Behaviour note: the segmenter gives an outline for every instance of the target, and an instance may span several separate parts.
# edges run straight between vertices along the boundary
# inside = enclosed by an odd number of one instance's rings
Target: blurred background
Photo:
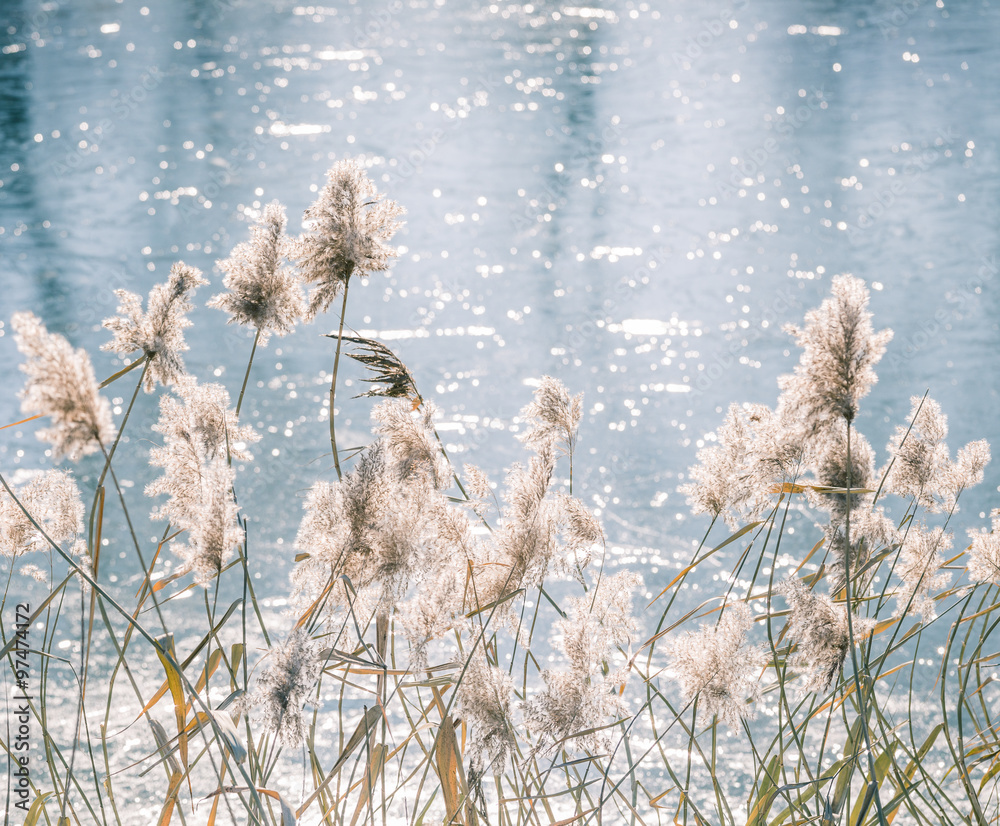
[[[495,480],[527,454],[513,435],[536,378],[551,373],[586,400],[573,489],[601,513],[613,563],[640,568],[652,597],[704,533],[708,520],[689,517],[677,488],[731,401],[775,402],[777,375],[790,371],[798,355],[781,327],[823,300],[834,274],[851,272],[869,282],[876,325],[896,334],[857,422],[884,462],[887,438],[908,416],[911,396],[929,390],[952,419],[951,450],[982,436],[999,446],[998,298],[1000,6],[986,2],[776,2],[772,0],[495,4],[457,0],[328,0],[322,5],[244,0],[3,2],[0,67],[0,421],[22,419],[17,393],[23,381],[8,319],[25,308],[91,352],[101,379],[122,365],[98,347],[110,338],[99,323],[116,310],[115,287],[146,294],[178,259],[201,268],[213,283],[198,293],[186,364],[201,379],[219,381],[237,396],[252,340],[203,303],[222,289],[216,267],[272,198],[287,204],[292,235],[334,159],[361,157],[381,190],[408,210],[395,266],[351,291],[347,325],[394,348],[443,415],[439,428],[455,463],[476,462]],[[333,358],[332,313],[258,351],[243,416],[265,435],[238,480],[260,592],[276,610],[283,605],[304,493],[315,479],[332,477],[325,402]],[[143,496],[156,397],[142,397],[120,452],[120,471],[142,541],[160,535]],[[360,446],[370,439],[360,368],[345,362],[338,406],[341,445]],[[44,447],[26,424],[0,432],[0,468],[7,475],[45,465]],[[996,464],[984,485],[964,496],[957,543],[999,500]],[[139,575],[133,552],[120,542],[109,586],[133,592]],[[84,487],[100,468],[92,457],[76,468]],[[127,378],[110,389],[119,411],[133,384]]]

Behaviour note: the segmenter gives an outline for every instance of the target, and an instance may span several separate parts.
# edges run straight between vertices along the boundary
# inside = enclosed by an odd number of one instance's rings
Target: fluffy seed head
[[[307,283],[314,285],[309,296],[306,318],[310,320],[326,309],[353,275],[363,277],[386,269],[397,251],[388,243],[401,224],[396,220],[404,211],[397,203],[382,198],[358,161],[343,160],[336,162],[327,173],[327,182],[316,201],[306,210],[304,217],[308,228],[306,234],[296,243],[294,255],[298,262],[302,276]]]
[[[991,513],[992,531],[988,532],[984,529],[968,531],[971,542],[969,553],[968,572],[973,581],[990,583],[1000,585],[1000,509],[994,509]]]
[[[197,268],[178,262],[173,265],[167,282],[154,286],[148,297],[147,312],[143,313],[141,297],[124,289],[114,291],[119,300],[118,315],[105,320],[102,325],[114,333],[113,340],[103,345],[102,349],[116,352],[122,356],[141,350],[148,360],[144,382],[144,392],[152,393],[157,383],[167,385],[175,382],[186,372],[181,353],[189,349],[184,337],[184,330],[192,324],[186,315],[193,307],[190,296],[197,287],[208,283]]]
[[[942,552],[952,548],[952,536],[939,526],[929,531],[922,525],[911,525],[904,538],[895,572],[902,582],[896,593],[897,608],[894,616],[919,613],[925,622],[929,622],[935,618],[936,614],[934,601],[930,592],[947,587],[951,579],[951,574],[940,570],[944,560]]]
[[[390,439],[384,436],[369,446],[339,483],[316,483],[309,495],[294,547],[309,555],[296,566],[293,576],[299,596],[310,602],[338,578],[347,577],[354,591],[350,593],[338,582],[327,605],[332,612],[352,601],[357,615],[372,610],[385,616],[404,596],[408,588],[436,568],[429,556],[436,541],[435,528],[443,500],[431,482],[433,477],[423,461],[428,458],[422,451],[412,452],[413,445],[390,446]],[[355,603],[355,592],[361,601]]]
[[[869,291],[862,280],[849,275],[841,275],[833,279],[830,297],[824,300],[819,308],[807,312],[803,329],[793,326],[786,327],[803,351],[793,374],[780,377],[779,385],[783,391],[780,407],[786,409],[808,434],[838,419],[853,421],[860,401],[870,390],[877,380],[873,367],[881,358],[892,335],[892,330],[874,331],[868,309]]]
[[[318,653],[318,647],[302,627],[293,631],[284,642],[271,648],[268,666],[258,679],[254,689],[242,699],[241,706],[262,723],[265,729],[277,735],[281,742],[290,747],[298,746],[304,737],[305,729],[302,712],[306,697],[315,684],[322,666]]]
[[[218,262],[218,266],[225,274],[223,283],[228,291],[214,296],[207,305],[230,313],[229,323],[236,323],[252,327],[260,331],[259,343],[265,347],[271,332],[283,336],[292,331],[296,322],[304,312],[304,295],[296,274],[288,267],[282,265],[288,241],[284,234],[286,223],[284,207],[275,202],[266,206],[259,221],[251,230],[251,241],[236,245],[228,258]]]
[[[49,332],[33,313],[24,312],[13,315],[12,323],[18,348],[28,359],[20,368],[28,377],[21,395],[23,411],[30,415],[39,414],[50,418],[50,426],[37,432],[38,438],[53,444],[53,458],[58,459],[64,455],[75,461],[83,456],[99,450],[102,444],[113,440],[115,431],[109,403],[100,393],[90,358],[83,349],[74,349],[63,336]]]
[[[582,394],[571,397],[565,386],[559,380],[544,375],[535,391],[533,399],[521,412],[521,417],[527,421],[528,427],[519,437],[525,444],[536,450],[544,446],[558,446],[571,452],[582,416]]]
[[[400,479],[418,479],[427,483],[437,490],[443,490],[449,486],[452,476],[452,470],[434,434],[433,417],[437,409],[432,402],[425,402],[421,409],[415,410],[406,400],[390,400],[377,405],[371,413],[375,424],[374,431],[384,440],[390,461],[394,463]]]
[[[735,728],[742,720],[752,718],[754,712],[753,705],[760,697],[759,672],[765,661],[764,651],[748,643],[748,633],[753,623],[750,607],[743,603],[737,603],[727,607],[716,626],[703,626],[699,632],[686,632],[673,642],[669,655],[669,670],[679,685],[685,701],[692,701],[697,698],[702,712],[713,715]]]
[[[799,648],[789,663],[790,668],[803,670],[806,691],[826,691],[834,684],[838,677],[851,645],[846,609],[835,604],[829,596],[812,593],[799,579],[792,579],[783,584],[780,590],[789,602],[791,612],[788,622],[788,635]],[[852,622],[855,642],[861,642],[871,633],[875,624],[874,620],[854,615]]]
[[[989,443],[984,440],[972,442],[959,450],[956,461],[951,461],[946,440],[948,433],[947,417],[942,413],[940,405],[931,398],[911,397],[910,427],[898,426],[886,449],[894,457],[886,479],[886,490],[903,497],[914,497],[919,504],[932,512],[952,510],[961,491],[982,481],[985,467],[990,461]]]
[[[459,714],[471,725],[472,737],[469,749],[473,771],[480,776],[486,772],[501,773],[516,743],[516,737],[512,715],[513,681],[507,672],[489,663],[480,646],[472,655],[456,695]]]
[[[732,529],[738,528],[742,519],[757,519],[774,505],[774,486],[793,479],[798,474],[802,450],[797,443],[789,439],[782,423],[773,411],[763,405],[732,404],[725,420],[714,435],[714,442],[698,452],[699,464],[691,468],[689,475],[693,481],[680,487],[679,492],[686,495],[694,513],[707,513],[714,517],[722,515]]]
[[[17,501],[9,495],[5,489],[0,488],[0,553],[8,557],[16,557],[25,553],[48,550],[50,546],[19,505],[18,501],[53,542],[60,544],[74,540],[83,529],[83,506],[77,485],[69,472],[50,470],[37,475],[24,485],[14,488]]]
[[[629,645],[638,626],[632,616],[631,595],[641,579],[633,572],[623,572],[601,580],[594,592],[568,601],[567,617],[557,620],[555,630],[568,667],[558,671],[546,670],[542,672],[544,688],[523,705],[525,717],[529,727],[538,737],[542,750],[571,738],[578,747],[594,752],[610,747],[608,730],[599,731],[616,717],[628,714],[619,694],[628,677],[628,665],[622,662],[618,649]],[[615,669],[615,659],[620,661]]]
[[[219,573],[243,538],[237,518],[238,510],[233,494],[234,473],[228,457],[249,461],[246,445],[260,439],[252,427],[238,424],[234,412],[230,410],[228,392],[219,384],[200,384],[192,377],[184,377],[175,386],[176,395],[166,395],[160,398],[160,417],[153,430],[163,435],[163,444],[150,450],[150,464],[164,469],[163,475],[146,486],[145,494],[151,496],[166,494],[169,498],[154,514],[154,518],[165,518],[184,531],[185,544],[175,544],[173,548],[185,563],[185,570],[194,570],[197,583],[206,586]]]
[[[184,570],[194,570],[196,583],[205,587],[218,576],[242,542],[243,536],[237,518],[239,509],[233,495],[234,472],[222,455],[202,466],[199,481],[200,494],[175,521],[176,526],[184,530],[185,544],[174,544],[172,549],[184,563]]]

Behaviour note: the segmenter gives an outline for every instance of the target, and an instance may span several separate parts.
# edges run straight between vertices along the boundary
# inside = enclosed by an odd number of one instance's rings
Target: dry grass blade
[[[367,709],[359,722],[355,731],[344,747],[342,752],[324,780],[299,808],[296,812],[296,816],[301,816],[318,796],[324,792],[346,763],[348,758],[374,728],[382,713],[378,705]]]
[[[182,669],[186,669],[208,643],[210,639],[218,633],[230,618],[237,607],[241,606],[242,600],[236,600],[229,607],[222,618],[209,633],[205,635],[184,661],[180,665]],[[144,714],[153,708],[166,693],[168,689],[172,690],[169,678],[171,670],[167,669],[168,677],[144,706],[129,726],[135,723]],[[210,661],[209,666],[210,670],[209,677],[216,670],[218,663],[213,666]],[[201,678],[199,682],[199,687],[195,690],[199,692],[202,687]],[[193,704],[189,703],[186,707],[191,708]]]
[[[189,735],[195,733],[200,727],[210,731],[214,729],[221,733],[221,740],[227,753],[240,764],[245,761],[247,754],[246,750],[240,741],[235,723],[227,712],[216,710],[210,713],[202,712],[196,712],[195,717],[188,725],[187,730]]]
[[[356,345],[359,349],[345,354],[365,366],[374,376],[363,380],[369,383],[384,385],[360,394],[356,397],[374,397],[409,398],[416,409],[423,401],[417,390],[414,378],[409,370],[393,352],[378,341],[360,337],[342,336],[342,340]],[[330,334],[331,339],[337,337]]]
[[[157,747],[157,754],[161,755],[160,763],[166,761],[168,765],[168,770],[171,775],[180,771],[180,767],[172,755],[174,750],[170,746],[170,739],[162,725],[156,720],[151,718],[149,722]]]
[[[672,587],[700,564],[720,550],[741,537],[762,523],[760,522],[751,522],[734,533],[721,543],[682,569],[660,593],[648,603],[647,608],[657,601],[669,591]]]
[[[0,430],[6,429],[12,427],[22,424],[41,418],[45,414],[37,414],[18,421],[10,423],[6,425],[0,426]]]
[[[809,491],[826,494],[839,494],[844,495],[849,493],[852,495],[873,494],[876,490],[860,487],[853,487],[849,489],[844,487],[836,486],[808,484],[786,483],[773,485],[769,490],[773,493],[783,493],[800,494]]]
[[[179,771],[174,771],[171,775],[167,795],[159,817],[157,822],[157,826],[167,826],[171,821],[177,798],[177,794],[185,774]]]
[[[157,654],[167,674],[167,682],[173,701],[179,741],[179,749],[182,765],[186,770],[188,766],[188,745],[185,720],[187,707],[185,700],[182,678],[179,671],[174,664],[177,660],[176,652],[172,633],[157,638]]]
[[[48,792],[36,797],[28,811],[26,818],[24,822],[24,826],[36,826],[44,812],[45,801],[49,798],[53,796],[54,792]]]
[[[255,787],[254,792],[277,801],[280,807],[281,815],[280,826],[296,826],[297,818],[293,810],[284,797],[278,792],[267,788]],[[227,786],[219,789],[206,796],[203,800],[216,799],[221,795],[234,794],[252,790],[248,787]]]
[[[568,826],[581,820],[596,810],[591,808],[580,813],[553,823],[552,826]]]
[[[355,826],[367,806],[372,798],[372,792],[383,770],[388,750],[384,744],[375,744],[371,751],[371,756],[361,783],[361,790],[354,814],[351,820],[351,826]]]
[[[440,780],[446,807],[446,823],[460,822],[459,815],[461,808],[461,797],[458,786],[458,768],[460,757],[460,751],[457,744],[454,723],[450,716],[446,716],[440,725],[435,745],[435,765]]]

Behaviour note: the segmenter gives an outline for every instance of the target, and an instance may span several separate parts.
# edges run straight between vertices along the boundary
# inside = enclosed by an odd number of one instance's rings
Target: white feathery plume
[[[632,594],[642,581],[637,572],[623,571],[610,576],[604,576],[591,592],[568,600],[565,617],[555,621],[556,634],[561,634],[561,647],[573,670],[593,676],[602,672],[608,661],[619,648],[628,648],[639,626],[632,614]]]
[[[551,571],[570,574],[579,580],[582,576],[581,569],[588,564],[593,546],[604,540],[600,523],[583,503],[565,494],[551,494],[550,489],[555,463],[552,444],[542,443],[526,467],[516,463],[509,469],[500,521],[476,566],[473,597],[480,608],[496,603],[520,589],[537,588]],[[507,618],[512,603],[504,602],[499,608],[501,618]]]
[[[797,650],[788,663],[793,670],[802,669],[806,691],[825,692],[837,681],[851,645],[846,608],[835,604],[829,596],[812,593],[799,579],[790,579],[778,589],[788,601],[791,611],[787,624],[789,638],[797,644]],[[851,620],[854,642],[861,643],[875,628],[875,620],[854,615]]]
[[[885,489],[902,497],[914,497],[920,505],[934,512],[941,507],[937,498],[939,482],[946,478],[950,468],[950,458],[946,440],[948,432],[947,419],[937,402],[929,397],[924,399],[914,396],[911,400],[912,407],[910,417],[911,427],[898,426],[887,447],[889,454],[894,457],[886,478]]]
[[[175,395],[166,395],[160,398],[160,417],[153,430],[163,435],[163,445],[150,449],[150,464],[164,469],[164,474],[146,486],[146,496],[168,495],[168,500],[154,512],[153,518],[166,519],[185,532],[186,544],[174,544],[173,549],[184,562],[183,572],[194,570],[196,583],[206,587],[218,575],[243,539],[233,489],[235,474],[229,459],[250,460],[246,445],[261,438],[251,426],[238,424],[234,412],[229,409],[229,395],[223,386],[214,383],[200,384],[192,377],[184,376],[174,385]]]
[[[252,458],[246,449],[247,444],[258,441],[260,437],[251,425],[239,425],[235,413],[229,407],[229,394],[222,385],[212,383],[200,384],[193,377],[185,376],[174,387],[175,395],[161,396],[159,420],[152,429],[163,436],[163,445],[150,449],[150,464],[164,469],[164,475],[147,485],[145,492],[149,496],[166,494],[171,498],[161,509],[161,514],[179,524],[187,515],[198,512],[203,503],[206,466],[218,458],[227,461],[227,453],[234,459],[248,461]]]
[[[304,600],[315,600],[336,577],[346,576],[364,599],[360,609],[372,608],[382,614],[390,612],[404,595],[409,585],[419,581],[432,566],[427,558],[435,536],[434,529],[442,504],[441,496],[421,478],[406,475],[390,454],[386,441],[383,437],[366,449],[353,469],[338,483],[317,483],[310,492],[294,547],[309,555],[292,571],[297,592]],[[336,587],[335,598],[328,603],[332,611],[342,606],[346,598],[344,588]]]
[[[438,496],[433,517],[424,528],[429,533],[427,546],[422,556],[417,584],[410,598],[398,606],[396,620],[404,630],[411,646],[410,667],[414,672],[426,667],[426,651],[428,644],[460,626],[468,610],[487,604],[485,599],[479,599],[477,578],[471,574],[477,564],[483,564],[492,549],[492,543],[476,535],[469,512],[465,508],[449,507]]]
[[[421,581],[427,569],[427,556],[434,538],[432,530],[434,506],[440,501],[425,495],[411,483],[405,492],[389,505],[375,531],[371,533],[373,556],[370,565],[370,581],[361,584],[376,586],[370,590],[379,614],[387,615],[405,595],[410,586]]]
[[[889,548],[901,542],[901,534],[893,521],[886,516],[884,508],[880,507],[863,507],[851,512],[851,531],[852,541],[859,541],[864,540],[872,550]]]
[[[183,572],[194,570],[196,583],[206,588],[221,572],[243,540],[243,533],[237,520],[239,509],[233,494],[234,472],[223,456],[218,456],[202,466],[199,481],[200,495],[189,503],[184,512],[175,515],[173,524],[183,529],[187,542],[179,545],[175,543],[173,549],[184,563]]]
[[[571,453],[582,416],[583,393],[571,397],[565,386],[555,378],[545,375],[541,380],[534,393],[532,401],[522,410],[520,415],[527,423],[527,429],[517,437],[530,448],[537,450],[545,446],[558,446]]]
[[[374,533],[386,512],[394,505],[398,487],[388,471],[384,447],[381,441],[376,441],[362,454],[354,468],[339,483],[317,482],[307,496],[304,515],[295,542],[295,548],[310,555],[292,572],[298,589],[310,602],[323,592],[332,577],[347,576],[357,589],[371,580],[371,561],[373,557]]]
[[[433,418],[437,407],[431,402],[424,402],[420,410],[414,410],[412,404],[406,400],[392,399],[377,405],[372,412],[375,433],[383,438],[385,447],[401,481],[413,478],[423,479],[438,491],[449,487],[452,476],[452,470],[434,434]]]
[[[852,594],[856,595],[862,592],[866,586],[855,578],[859,571],[872,557],[875,552],[892,548],[901,542],[901,535],[892,520],[885,516],[884,509],[880,507],[872,509],[867,505],[851,511],[850,534],[851,545],[849,559],[852,576]],[[843,513],[832,517],[830,523],[824,527],[828,554],[831,559],[828,574],[831,594],[837,595],[846,585],[847,568],[846,521]]]
[[[100,393],[90,358],[83,349],[74,349],[63,336],[49,332],[33,313],[20,311],[11,318],[18,349],[28,358],[20,368],[28,377],[21,395],[23,411],[31,416],[37,414],[50,417],[50,426],[37,432],[38,438],[52,444],[53,458],[57,460],[65,455],[73,461],[101,449],[102,444],[113,441],[115,432],[109,403]]]
[[[181,354],[189,349],[184,337],[184,330],[192,324],[186,315],[193,307],[190,297],[197,287],[208,283],[200,271],[177,261],[172,267],[167,282],[154,286],[149,294],[146,313],[142,311],[141,297],[126,290],[116,290],[115,294],[119,300],[118,315],[104,320],[103,326],[115,333],[113,340],[102,346],[102,350],[113,351],[124,356],[141,349],[148,361],[144,382],[144,391],[152,394],[157,383],[167,385],[175,382],[186,372]]]
[[[261,437],[251,425],[240,425],[234,411],[230,407],[230,397],[224,386],[216,383],[199,383],[194,377],[185,376],[174,387],[174,395],[160,398],[160,418],[152,430],[163,435],[165,445],[180,453],[191,453],[203,459],[210,459],[228,454],[241,461],[250,461],[253,457],[246,449],[247,443],[256,443]]]
[[[955,503],[961,491],[983,482],[985,468],[991,460],[990,446],[988,440],[978,440],[969,443],[957,452],[955,461],[951,466],[947,478],[942,482],[943,496],[946,502]]]
[[[538,454],[530,459],[527,468],[519,464],[512,465],[508,473],[501,520],[494,534],[492,553],[476,573],[476,594],[481,607],[499,600],[520,588],[540,585],[556,559],[558,546],[557,539],[559,520],[553,501],[547,497],[555,462],[551,446],[542,446]]]
[[[746,470],[752,437],[746,424],[744,411],[738,404],[731,404],[725,422],[718,429],[714,440],[717,444],[710,444],[700,449],[697,456],[699,463],[691,468],[689,474],[692,480],[679,488],[679,492],[686,496],[693,514],[707,513],[714,518],[724,514],[728,525],[734,528],[738,526],[738,521],[730,512],[730,508],[739,508],[754,493],[751,480],[747,479]]]
[[[898,426],[886,449],[894,457],[886,478],[885,490],[903,497],[914,497],[919,504],[932,512],[952,510],[959,492],[982,481],[984,468],[990,460],[989,443],[983,440],[970,443],[958,452],[957,462],[952,463],[946,441],[948,433],[947,419],[936,400],[916,397],[911,398],[910,428]]]
[[[459,626],[464,619],[465,602],[474,603],[474,599],[466,593],[470,586],[464,556],[451,555],[445,559],[439,558],[424,583],[411,598],[397,605],[396,621],[403,630],[410,644],[410,669],[415,673],[427,667],[427,647],[432,641],[441,639],[449,632]]]
[[[387,268],[396,251],[388,242],[401,225],[396,219],[405,212],[395,201],[383,199],[359,162],[352,160],[342,160],[335,163],[327,173],[327,182],[316,201],[304,212],[307,231],[295,244],[294,253],[304,281],[314,285],[309,296],[306,319],[311,321],[320,311],[325,311],[353,275],[364,277]]]
[[[304,312],[304,295],[297,276],[291,268],[282,265],[289,242],[284,234],[287,221],[283,205],[274,202],[266,206],[258,223],[252,227],[250,241],[237,244],[227,258],[216,263],[225,274],[223,284],[228,291],[215,296],[206,305],[230,313],[229,323],[236,323],[252,327],[259,331],[259,343],[265,347],[271,333],[283,336],[292,331],[296,322]]]
[[[456,694],[458,712],[470,726],[472,734],[469,749],[471,766],[474,773],[481,776],[488,771],[497,774],[502,772],[508,757],[516,747],[516,735],[512,716],[513,680],[507,672],[489,663],[480,645],[470,659]]]
[[[619,690],[629,676],[627,663],[612,670],[611,661],[620,646],[628,646],[638,626],[631,614],[631,594],[641,580],[634,572],[623,572],[602,580],[593,594],[586,594],[570,601],[566,617],[556,622],[556,633],[561,635],[560,647],[568,662],[568,668],[558,671],[546,670],[542,672],[544,688],[523,704],[524,715],[529,729],[538,737],[540,748],[544,750],[571,738],[581,748],[594,752],[610,748],[609,731],[591,731],[607,725],[614,717],[628,715]]]
[[[871,322],[872,314],[868,311],[869,291],[862,280],[849,275],[840,275],[833,279],[830,296],[817,308],[806,313],[804,327],[786,326],[803,351],[793,374],[782,376],[778,385],[783,390],[778,412],[784,420],[797,422],[807,436],[836,420],[853,421],[860,401],[870,390],[877,378],[873,368],[880,359],[892,337],[892,330],[874,331]]]
[[[307,695],[314,686],[322,668],[317,645],[303,628],[294,629],[283,643],[271,648],[267,667],[258,679],[253,689],[239,701],[240,707],[262,723],[266,730],[275,734],[284,745],[292,747],[299,745],[306,734],[302,711]]]
[[[845,489],[850,485],[852,491],[873,489],[875,474],[875,453],[867,439],[846,422],[836,422],[817,434],[810,449],[811,465],[818,485],[829,487]],[[810,498],[814,505],[830,510],[832,521],[839,522],[846,517],[848,502],[846,493],[811,493]],[[850,496],[852,529],[855,515],[861,504],[868,502],[873,498],[873,494],[861,494],[854,492]],[[848,427],[850,427],[851,448],[850,465],[848,465],[847,436]]]
[[[763,405],[732,404],[725,420],[714,436],[715,443],[702,448],[698,454],[699,464],[690,469],[691,482],[681,485],[678,491],[687,496],[693,513],[707,513],[714,517],[723,516],[729,528],[737,529],[743,519],[757,519],[773,506],[775,486],[795,478],[801,459],[801,447],[787,438],[782,424],[773,411]]]
[[[466,488],[469,494],[474,498],[482,502],[493,499],[494,494],[491,484],[487,475],[482,469],[475,465],[469,464],[463,465],[463,471],[466,481]]]
[[[582,569],[590,563],[593,553],[593,547],[604,542],[604,533],[600,521],[580,499],[560,492],[555,497],[555,503],[561,527],[561,533],[564,543],[566,556],[571,568],[577,572],[577,578],[582,581]]]
[[[936,617],[935,604],[929,592],[945,588],[950,582],[952,574],[940,570],[944,560],[942,552],[952,548],[952,535],[939,526],[929,531],[924,525],[912,524],[904,537],[898,560],[895,567],[895,572],[902,582],[896,593],[897,608],[894,615],[898,617],[907,614],[919,613],[925,622],[930,622]]]
[[[82,531],[84,509],[79,490],[73,477],[65,471],[49,470],[36,476],[26,483],[13,489],[17,499],[53,542],[59,545],[75,540]],[[35,551],[46,551],[51,547],[14,499],[0,487],[0,554],[11,558]]]
[[[749,605],[741,602],[728,605],[716,626],[702,626],[698,632],[686,632],[675,639],[670,647],[668,669],[680,687],[684,701],[689,702],[697,698],[701,712],[716,716],[733,727],[754,716],[753,704],[760,699],[759,673],[766,660],[764,650],[748,643],[748,633],[754,623]]]
[[[991,514],[992,531],[981,529],[967,531],[971,541],[969,552],[968,572],[972,581],[989,583],[1000,585],[1000,509],[994,509]]]
[[[901,542],[901,535],[893,522],[886,516],[883,508],[866,506],[851,510],[851,531],[850,568],[854,577],[859,570],[877,551],[889,549]],[[827,549],[831,560],[828,574],[831,594],[836,594],[846,586],[846,570],[845,559],[847,555],[844,514],[834,516],[825,528]],[[855,596],[865,589],[863,584],[852,578],[852,592]]]
[[[38,566],[33,564],[25,564],[20,567],[19,571],[22,575],[30,578],[44,585],[48,586],[49,582],[48,574]]]

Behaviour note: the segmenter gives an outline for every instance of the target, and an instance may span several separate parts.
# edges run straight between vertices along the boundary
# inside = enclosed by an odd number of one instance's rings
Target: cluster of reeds
[[[436,409],[398,356],[379,341],[344,335],[349,286],[389,267],[401,208],[380,196],[360,164],[342,160],[305,216],[304,234],[290,239],[280,205],[265,208],[249,239],[219,263],[225,289],[208,303],[255,333],[235,406],[225,387],[190,376],[182,358],[194,290],[208,283],[198,270],[178,262],[147,298],[118,290],[119,315],[104,321],[126,366],[99,385],[89,357],[28,312],[11,319],[27,377],[22,407],[56,460],[98,454],[94,484],[82,492],[70,470],[44,470],[15,484],[0,467],[0,548],[13,572],[31,574],[48,587],[31,620],[45,629],[32,652],[40,674],[29,706],[37,728],[26,822],[136,823],[135,788],[158,794],[156,822],[340,823],[736,823],[995,823],[1000,812],[998,695],[991,687],[1000,574],[1000,512],[953,557],[950,521],[963,491],[982,480],[990,448],[976,441],[950,457],[941,407],[924,395],[888,445],[883,468],[854,421],[892,334],[873,330],[865,283],[848,275],[834,278],[831,296],[791,332],[803,353],[774,407],[733,405],[684,488],[695,511],[712,519],[703,541],[645,610],[632,609],[641,571],[605,571],[603,527],[571,485],[583,400],[545,376],[521,416],[526,458],[498,486],[477,466],[454,467],[435,428]],[[316,473],[295,538],[288,614],[276,621],[258,601],[239,471],[260,435],[240,418],[257,348],[327,311],[340,298],[329,399],[332,474]],[[145,492],[165,529],[152,547],[138,539],[129,514],[141,505],[115,474],[115,459],[140,390],[161,394]],[[338,449],[336,393],[342,351],[372,372],[372,442],[346,456]],[[133,598],[113,582],[104,527],[114,509],[127,527],[111,546],[127,545],[143,571]],[[73,675],[79,710],[71,724],[50,721],[45,697],[62,691],[55,673]],[[57,653],[55,628],[77,623],[80,645],[74,663]],[[135,387],[117,425],[103,388],[131,380]],[[690,584],[705,592],[708,567],[724,557],[734,564],[713,577],[719,592],[692,606]],[[13,673],[17,640],[5,618],[2,656]],[[820,525],[806,545],[788,526],[795,521]],[[121,751],[125,731],[141,740],[141,753]],[[193,592],[205,603],[201,629],[188,601]],[[240,594],[227,608],[217,602],[224,583]],[[734,533],[709,543],[720,516]],[[12,579],[8,576],[0,614],[6,618]],[[886,512],[887,495],[903,503]]]

